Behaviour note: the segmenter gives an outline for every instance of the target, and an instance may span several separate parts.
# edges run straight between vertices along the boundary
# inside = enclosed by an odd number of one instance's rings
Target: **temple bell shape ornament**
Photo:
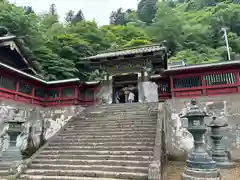
[[[206,112],[200,109],[196,99],[192,99],[190,105],[184,113],[179,115],[182,118],[187,118],[188,120],[188,131],[193,135],[194,141],[194,146],[193,150],[189,152],[187,162],[187,164],[183,173],[181,177],[182,179],[183,180],[220,180],[220,173],[216,166],[216,162],[214,161],[213,160],[205,150],[204,146],[203,137],[204,133],[206,132],[206,128],[204,122],[204,118],[209,116]]]
[[[234,163],[229,161],[228,155],[227,154],[225,150],[222,146],[221,141],[223,137],[222,133],[221,132],[221,128],[224,127],[228,126],[225,119],[223,118],[216,118],[214,115],[212,119],[212,120],[208,126],[209,127],[211,128],[211,134],[210,136],[212,140],[212,157],[213,159],[216,163],[218,168],[229,168],[234,167]]]

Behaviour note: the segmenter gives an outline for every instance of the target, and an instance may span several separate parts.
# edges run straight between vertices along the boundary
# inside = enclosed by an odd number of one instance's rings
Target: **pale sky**
[[[84,15],[87,20],[91,20],[95,19],[98,23],[100,25],[108,24],[109,22],[109,17],[111,12],[121,7],[124,9],[132,8],[130,9],[136,9],[138,0],[8,0],[11,2],[21,6],[32,6],[35,12],[38,13],[44,11],[48,11],[49,7],[52,3],[56,4],[57,10],[59,14],[61,19],[63,19],[65,15],[69,10],[74,10],[72,11],[76,12],[80,9],[83,11]]]

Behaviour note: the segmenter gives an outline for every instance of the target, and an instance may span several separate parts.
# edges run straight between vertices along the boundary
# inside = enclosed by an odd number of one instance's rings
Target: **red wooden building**
[[[148,75],[149,80],[156,82],[158,84],[159,100],[161,101],[174,98],[204,96],[208,96],[235,93],[239,93],[240,82],[239,77],[240,61],[233,61],[189,66],[184,63],[181,63],[177,65],[170,64],[171,68],[167,68],[166,50],[163,47],[154,45],[154,47],[144,47],[127,50],[115,51],[114,53],[108,54],[99,54],[93,57],[87,58],[90,62],[99,65],[105,65],[109,62],[120,62],[131,61],[139,62],[143,59],[151,60],[153,67],[157,67],[152,75]],[[15,36],[8,37],[0,37],[0,99],[8,99],[21,102],[38,105],[46,107],[50,106],[85,105],[95,104],[99,100],[96,95],[100,88],[104,85],[103,81],[89,82],[81,82],[79,78],[57,81],[49,81],[49,82],[37,77],[37,73],[32,63],[26,60],[21,53],[14,42]],[[110,79],[106,77],[105,81]],[[144,74],[144,72],[140,72],[140,74]],[[130,72],[131,68],[127,70]]]

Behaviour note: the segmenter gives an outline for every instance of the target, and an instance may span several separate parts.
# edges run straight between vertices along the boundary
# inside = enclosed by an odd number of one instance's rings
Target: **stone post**
[[[143,82],[145,82],[149,81],[149,75],[147,71],[144,71],[143,76]]]
[[[185,168],[185,170],[182,175],[182,180],[220,180],[220,175],[219,171],[216,167],[216,163],[209,155],[205,150],[203,139],[204,133],[206,132],[206,128],[204,122],[204,118],[208,116],[206,112],[200,109],[197,103],[196,99],[192,99],[190,105],[184,113],[179,115],[182,118],[187,118],[188,120],[188,131],[193,135],[194,141],[194,147],[192,151],[188,154],[187,164]]]
[[[221,142],[223,136],[220,130],[221,130],[221,127],[226,127],[227,125],[225,118],[216,118],[215,115],[212,119],[212,120],[208,126],[209,127],[211,128],[211,134],[210,136],[212,140],[212,150],[211,148],[212,153],[212,157],[214,161],[216,161],[217,166],[220,168],[229,168],[233,167],[234,164],[230,162],[229,161],[228,156],[224,148],[222,147]]]
[[[137,86],[138,88],[138,102],[141,103],[143,102],[143,95],[142,80],[142,73],[141,72],[136,74],[138,74]]]
[[[111,75],[110,77],[109,74],[107,79],[108,83],[108,89],[109,93],[108,98],[108,104],[112,104],[113,100],[113,85],[112,87],[113,79],[112,81],[113,76]]]

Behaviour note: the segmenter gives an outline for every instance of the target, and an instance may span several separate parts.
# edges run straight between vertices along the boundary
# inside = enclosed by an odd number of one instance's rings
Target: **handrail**
[[[163,124],[164,114],[163,105],[164,104],[160,103],[158,105],[157,112],[158,110],[157,117],[156,133],[155,140],[155,144],[153,152],[153,160],[151,164],[149,165],[148,174],[148,179],[151,180],[161,180],[162,178],[162,162],[161,158],[162,144],[162,140]]]

